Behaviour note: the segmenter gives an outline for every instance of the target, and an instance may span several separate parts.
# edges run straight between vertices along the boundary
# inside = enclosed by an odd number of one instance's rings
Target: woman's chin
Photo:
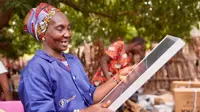
[[[67,49],[67,47],[63,48],[61,48],[62,51],[66,51]]]

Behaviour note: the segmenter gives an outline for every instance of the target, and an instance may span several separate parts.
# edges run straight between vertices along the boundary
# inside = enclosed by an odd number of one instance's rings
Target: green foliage
[[[1,49],[0,52],[1,53],[8,57],[15,58],[22,56],[25,54],[30,54],[34,53],[37,49],[41,48],[40,42],[39,42],[30,35],[23,31],[23,20],[30,9],[40,3],[40,0],[28,0],[30,1],[24,0],[6,0],[8,1],[4,3],[1,9],[4,13],[5,10],[13,10],[13,14],[9,22],[9,26],[4,27],[1,31],[0,40],[0,42],[4,42],[4,43],[8,44],[7,48]],[[47,0],[48,3],[53,3],[53,0]]]
[[[3,8],[4,10],[11,9],[13,10],[13,16],[8,27],[4,28],[3,36],[12,40],[13,49],[16,55],[20,55],[24,53],[33,53],[34,50],[40,46],[27,34],[23,32],[22,22],[25,15],[31,7],[34,7],[41,2],[46,2],[55,6],[59,7],[61,11],[65,13],[69,19],[72,27],[73,33],[72,41],[71,42],[74,47],[83,43],[83,41],[92,41],[98,38],[108,43],[119,38],[119,37],[123,37],[125,41],[129,41],[135,36],[140,36],[144,37],[147,42],[159,41],[167,34],[177,36],[187,40],[191,27],[196,25],[200,18],[200,5],[198,0],[158,0],[7,0]],[[13,29],[15,33],[8,33],[8,29]],[[16,25],[12,25],[13,21],[16,21]],[[18,42],[22,40],[22,43]],[[20,47],[21,51],[18,50]]]
[[[32,53],[37,49],[40,47],[40,46],[32,36],[27,34],[27,33],[22,30],[23,28],[23,22],[21,18],[19,18],[19,16],[15,14],[11,19],[9,23],[9,27],[4,27],[2,30],[1,40],[7,43],[8,43],[8,48],[5,50],[0,50],[5,56],[13,58],[17,58],[18,56],[22,56],[26,53],[28,54]]]

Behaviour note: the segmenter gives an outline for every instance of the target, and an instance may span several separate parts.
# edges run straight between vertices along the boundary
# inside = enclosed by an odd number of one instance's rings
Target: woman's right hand
[[[123,80],[126,76],[127,75],[135,68],[135,65],[131,65],[133,66],[129,66],[124,68],[119,71],[119,76],[120,80]]]
[[[108,109],[108,107],[111,103],[112,102],[108,101],[103,103],[98,103],[91,106],[80,111],[81,112],[115,112],[113,111]]]

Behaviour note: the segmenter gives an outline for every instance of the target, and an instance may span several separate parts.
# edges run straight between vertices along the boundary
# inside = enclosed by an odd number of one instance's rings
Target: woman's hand
[[[119,72],[119,76],[120,80],[123,80],[135,67],[135,65],[131,65],[133,66],[126,67],[120,70]]]
[[[112,111],[108,109],[107,110],[108,106],[112,103],[109,101],[108,101],[104,103],[98,103],[91,106],[87,108],[80,111],[81,112],[114,112]]]

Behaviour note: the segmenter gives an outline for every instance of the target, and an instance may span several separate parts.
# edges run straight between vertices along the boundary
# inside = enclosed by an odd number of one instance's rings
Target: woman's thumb
[[[131,65],[133,66],[129,66],[128,70],[129,68],[129,71],[131,71],[137,66],[135,65]]]
[[[111,102],[109,99],[107,102],[102,103],[101,107],[106,108],[108,108],[110,106]]]
[[[131,66],[124,68],[120,71],[120,75],[121,75],[125,76],[135,68],[135,65],[134,65],[132,66]]]

